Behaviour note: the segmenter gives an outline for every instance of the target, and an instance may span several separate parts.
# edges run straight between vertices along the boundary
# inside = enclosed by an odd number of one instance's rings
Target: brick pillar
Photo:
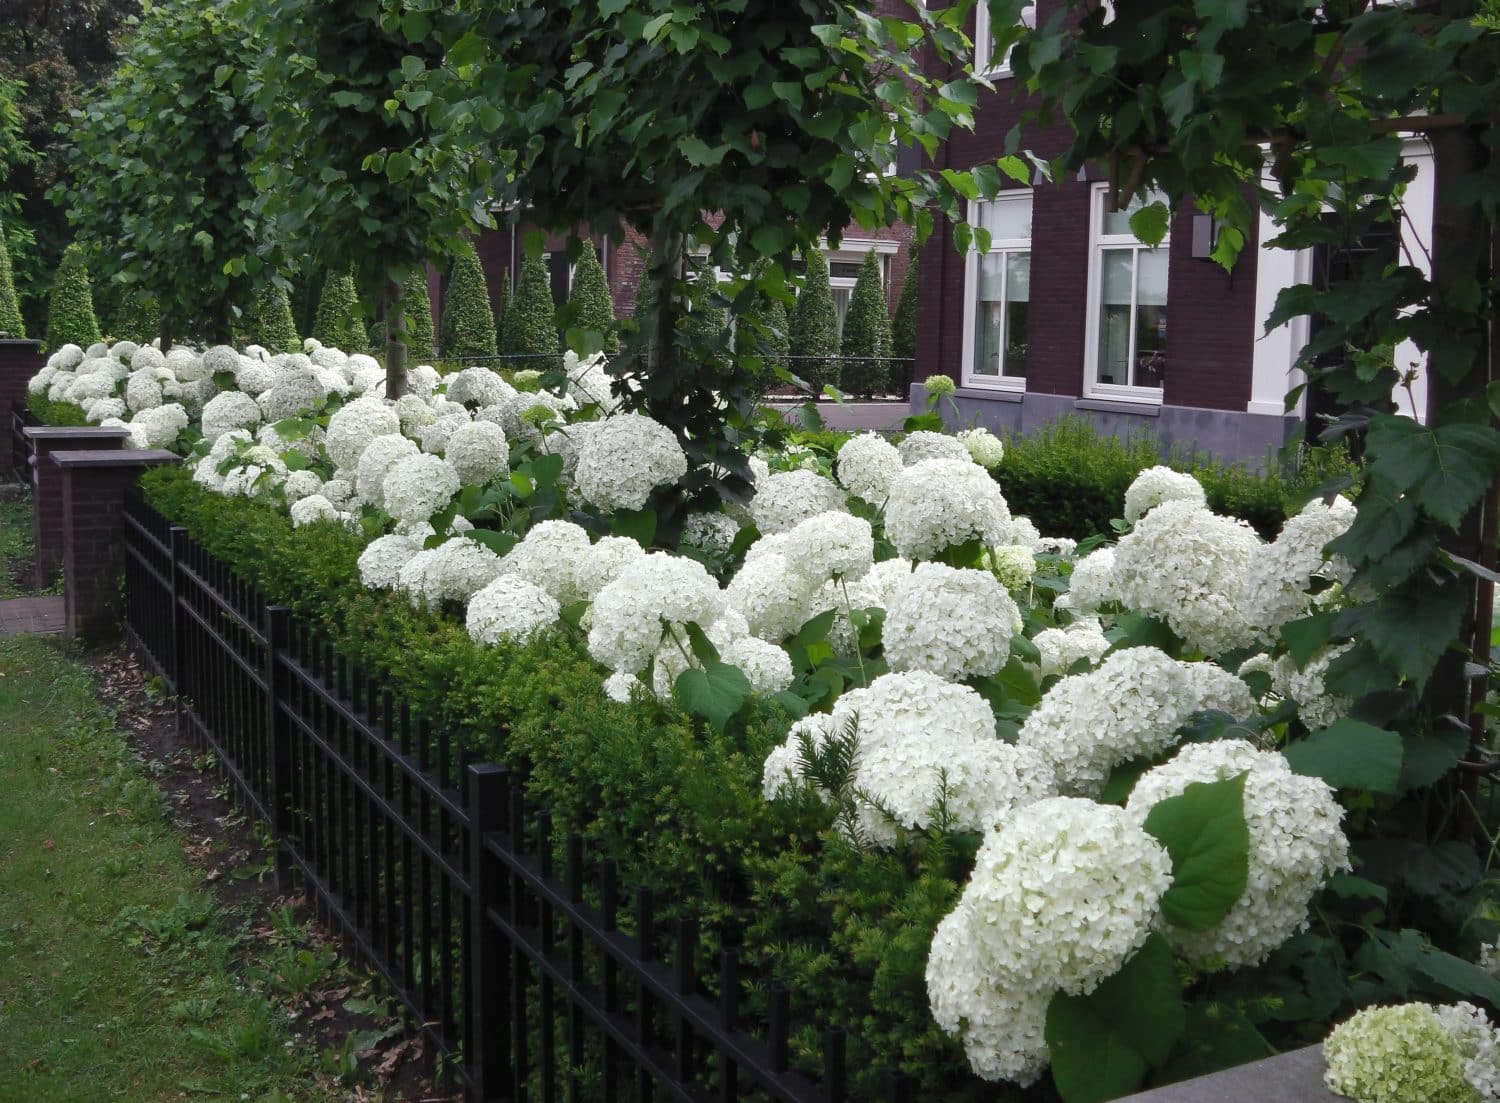
[[[27,382],[44,366],[40,342],[0,338],[0,480],[14,476],[25,479],[25,472],[16,472],[13,467],[11,442],[12,412],[25,404]]]
[[[129,436],[128,430],[116,428],[36,426],[24,430],[33,449],[34,503],[34,582],[40,589],[50,584],[63,564],[63,514],[61,469],[51,462],[51,454],[61,451],[100,450],[120,450]]]
[[[124,567],[123,506],[126,495],[146,468],[179,460],[173,453],[159,450],[66,450],[53,452],[48,459],[61,478],[65,612],[64,630],[68,637],[90,642],[117,636],[121,617],[120,575]]]

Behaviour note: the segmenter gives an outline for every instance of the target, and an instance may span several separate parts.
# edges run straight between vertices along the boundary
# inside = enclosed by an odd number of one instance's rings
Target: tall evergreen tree
[[[513,301],[507,311],[500,345],[502,354],[508,356],[553,357],[559,350],[550,280],[546,266],[540,257],[527,257],[522,260]],[[535,363],[518,365],[544,370],[554,365],[538,359]]]
[[[892,347],[891,355],[897,359],[892,365],[892,386],[903,395],[912,381],[916,346],[916,329],[919,286],[917,248],[913,243],[908,252],[909,263],[892,326]]]
[[[300,343],[287,292],[273,282],[268,282],[262,287],[248,320],[247,331],[251,341],[275,352],[290,352],[298,350]]]
[[[425,265],[414,270],[406,282],[402,301],[405,331],[405,341],[411,354],[420,364],[434,355],[434,334],[427,282],[427,274]]]
[[[370,346],[369,335],[362,317],[352,274],[346,271],[330,274],[325,281],[319,303],[312,336],[323,344],[337,348],[347,353],[365,352]]]
[[[4,227],[0,224],[0,333],[4,333],[13,338],[25,338],[25,328],[15,288],[11,262],[4,232]]]
[[[790,370],[790,345],[788,313],[780,300],[762,297],[752,309],[739,317],[735,337],[735,352],[742,356],[752,354],[761,357],[762,366],[754,375],[755,382],[763,391],[779,385],[777,370]]]
[[[807,382],[812,389],[820,392],[824,385],[837,382],[839,369],[839,342],[837,313],[833,300],[826,259],[821,252],[811,250],[806,254],[804,282],[790,320],[791,355],[797,359],[793,361],[792,371]]]
[[[482,265],[471,242],[465,241],[455,256],[444,304],[443,319],[443,356],[450,358],[473,357],[493,357],[499,352],[496,327]]]
[[[574,272],[572,289],[569,300],[572,327],[597,332],[603,337],[605,350],[612,354],[618,352],[620,345],[612,299],[607,278],[592,241],[585,241]]]
[[[841,347],[842,356],[840,382],[842,389],[851,394],[868,395],[885,393],[889,385],[889,374],[886,359],[889,355],[890,339],[890,320],[878,256],[872,250],[867,252],[861,265],[845,319]]]
[[[50,298],[45,345],[51,351],[65,344],[71,343],[86,347],[101,340],[102,334],[94,311],[91,282],[87,266],[87,257],[81,245],[75,242],[65,249],[54,279]]]
[[[508,313],[513,301],[513,297],[509,269],[502,269],[496,294],[494,298],[494,318],[497,335],[503,331],[504,320]]]

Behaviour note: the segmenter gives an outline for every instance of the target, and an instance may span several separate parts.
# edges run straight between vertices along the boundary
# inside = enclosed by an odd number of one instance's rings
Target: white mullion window
[[[966,258],[963,365],[963,385],[1016,390],[1025,389],[1030,292],[1032,193],[1029,189],[1002,193],[990,201],[970,203],[969,222],[991,233],[989,250],[983,254],[971,249]]]
[[[1009,49],[998,59],[993,58],[994,50],[994,39],[988,6],[985,0],[981,0],[976,6],[975,59],[974,72],[988,78],[1011,77]],[[1022,10],[1019,22],[1025,27],[1034,29],[1036,25],[1036,7],[1034,2],[1026,5]]]
[[[1087,315],[1085,394],[1145,402],[1161,402],[1166,360],[1169,237],[1153,248],[1139,241],[1129,229],[1129,216],[1144,204],[1138,199],[1119,212],[1106,212],[1107,185],[1096,185],[1092,192],[1091,241]],[[1144,202],[1161,201],[1163,197],[1152,195]]]

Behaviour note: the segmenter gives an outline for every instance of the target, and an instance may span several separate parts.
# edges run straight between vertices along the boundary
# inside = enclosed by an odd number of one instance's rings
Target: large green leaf
[[[1430,427],[1410,419],[1388,415],[1372,418],[1368,440],[1374,467],[1412,497],[1427,514],[1455,529],[1467,511],[1478,502],[1493,478],[1500,455],[1500,435],[1486,425],[1459,423]]]
[[[1051,1053],[1053,1081],[1066,1103],[1099,1103],[1125,1095],[1139,1087],[1150,1069],[1162,1064],[1183,1032],[1186,1016],[1171,951],[1162,935],[1153,933],[1122,969],[1085,997],[1057,993],[1048,1006],[1045,1035]]]
[[[1244,815],[1244,789],[1247,775],[1243,773],[1223,781],[1190,783],[1181,794],[1156,803],[1147,816],[1144,828],[1165,846],[1172,860],[1173,882],[1162,898],[1162,914],[1172,924],[1192,930],[1205,930],[1220,922],[1244,892],[1248,875],[1249,832]]]
[[[1398,734],[1351,718],[1344,718],[1304,739],[1295,741],[1284,748],[1284,753],[1294,772],[1320,778],[1335,788],[1395,794],[1399,789],[1403,755],[1402,740]]]
[[[682,672],[675,681],[673,697],[688,712],[705,720],[716,729],[722,729],[742,705],[750,693],[750,685],[744,674],[736,667],[720,662],[707,664],[705,669],[690,668]]]

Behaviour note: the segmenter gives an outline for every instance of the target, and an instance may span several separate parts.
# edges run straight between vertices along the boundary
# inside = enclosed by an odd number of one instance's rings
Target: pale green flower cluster
[[[1324,1043],[1325,1083],[1329,1089],[1362,1103],[1486,1103],[1497,1098],[1493,1090],[1495,1031],[1484,1014],[1466,1003],[1438,1009],[1418,1002],[1404,1005],[1366,1008],[1335,1029]]]

